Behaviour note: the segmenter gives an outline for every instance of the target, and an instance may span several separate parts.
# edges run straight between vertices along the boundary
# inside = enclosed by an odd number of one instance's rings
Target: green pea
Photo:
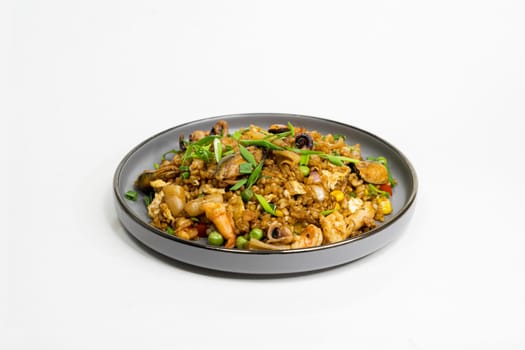
[[[248,241],[244,236],[238,236],[236,240],[236,247],[239,249],[243,249]]]
[[[250,232],[250,238],[257,239],[257,240],[261,240],[263,238],[264,234],[262,230],[263,229],[257,228],[253,228]]]
[[[223,237],[219,232],[215,231],[212,231],[208,236],[208,243],[211,245],[217,246],[221,246],[224,242],[224,238]]]
[[[305,177],[309,175],[310,171],[310,168],[307,166],[299,166],[299,169],[300,171]]]

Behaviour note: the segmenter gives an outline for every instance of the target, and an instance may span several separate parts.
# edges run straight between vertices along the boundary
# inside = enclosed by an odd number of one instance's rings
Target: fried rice
[[[393,211],[390,197],[395,184],[385,157],[363,158],[359,144],[351,144],[344,135],[324,134],[296,125],[273,125],[266,129],[253,124],[230,134],[227,121],[218,121],[210,131],[196,130],[186,139],[180,134],[177,148],[160,155],[159,164],[139,175],[134,187],[143,193],[152,226],[180,238],[189,240],[208,239],[209,244],[239,249],[278,250],[314,247],[337,242],[360,235],[372,229]]]

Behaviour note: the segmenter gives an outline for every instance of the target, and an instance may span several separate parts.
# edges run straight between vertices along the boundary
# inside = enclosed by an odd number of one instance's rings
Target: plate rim
[[[113,180],[113,192],[119,206],[131,219],[147,230],[163,238],[194,247],[234,254],[265,255],[298,254],[330,249],[365,239],[378,234],[395,223],[406,214],[414,204],[416,200],[418,189],[418,177],[414,167],[408,158],[396,147],[389,142],[371,132],[349,124],[326,118],[300,114],[282,113],[273,113],[239,113],[222,115],[197,119],[174,126],[163,130],[147,138],[128,151],[119,163],[114,173]],[[223,119],[239,119],[262,116],[282,118],[291,117],[308,119],[340,126],[353,129],[377,140],[391,149],[405,164],[410,171],[413,184],[405,204],[400,210],[392,219],[385,223],[360,235],[337,242],[314,247],[280,250],[249,250],[228,248],[199,244],[197,241],[187,240],[169,234],[145,222],[131,211],[126,204],[124,196],[119,190],[120,178],[124,167],[132,156],[142,147],[158,137],[171,132],[175,130],[192,124]],[[177,258],[169,257],[173,259]]]

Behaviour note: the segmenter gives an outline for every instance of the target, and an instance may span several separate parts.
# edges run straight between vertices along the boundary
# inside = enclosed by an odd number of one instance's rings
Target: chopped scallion
[[[309,154],[302,154],[300,158],[299,165],[302,166],[307,166],[309,162],[310,156]]]
[[[235,191],[241,188],[248,180],[247,178],[244,178],[240,180],[231,187],[230,190]]]
[[[321,212],[321,215],[326,216],[334,212],[335,210],[336,209],[332,209],[330,210],[326,210]]]
[[[232,134],[232,138],[233,138],[238,141],[239,141],[241,137],[245,130],[246,129],[241,129],[236,131]]]
[[[239,147],[240,153],[245,160],[255,167],[257,166],[257,162],[256,162],[255,158],[252,153],[245,148],[245,147],[240,144]]]
[[[253,171],[248,178],[247,187],[250,187],[257,182],[262,172],[262,169],[264,164],[264,160],[261,160],[261,161]]]
[[[277,216],[277,215],[274,204],[269,202],[261,195],[254,193],[254,194],[256,198],[259,202],[260,203],[262,208],[267,212],[275,216]]]
[[[249,163],[244,162],[239,165],[239,170],[240,174],[251,174],[253,170],[253,166]]]
[[[368,184],[368,193],[373,196],[382,196],[388,198],[390,197],[390,194],[388,192],[384,191],[381,190],[372,184]]]
[[[300,165],[299,168],[300,171],[304,177],[307,177],[308,176],[310,172],[310,168],[309,167],[304,165]]]
[[[154,192],[150,192],[148,195],[144,196],[143,200],[146,207],[148,207],[150,204],[154,197]]]
[[[136,191],[130,190],[125,193],[125,197],[129,200],[136,201],[137,199],[137,195],[138,195]]]
[[[249,146],[251,145],[263,147],[273,150],[283,150],[283,148],[265,140],[240,140],[239,143],[245,146]]]
[[[247,188],[241,192],[241,197],[244,202],[247,202],[253,197],[253,193],[250,188]]]
[[[291,122],[288,122],[288,126],[290,131],[290,135],[294,137],[295,137],[295,129],[293,125],[292,126]]]
[[[222,158],[222,145],[219,138],[215,138],[213,141],[213,146],[215,158],[216,162],[219,163]]]

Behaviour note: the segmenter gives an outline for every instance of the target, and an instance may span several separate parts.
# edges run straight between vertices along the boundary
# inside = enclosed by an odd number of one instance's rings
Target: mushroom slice
[[[250,239],[245,247],[250,250],[282,250],[291,249],[290,245],[269,244],[256,239]]]
[[[274,221],[269,227],[267,233],[267,239],[268,237],[267,243],[272,243],[289,244],[294,240],[294,236],[291,230],[287,227],[283,225],[276,221]]]
[[[301,133],[296,135],[295,140],[295,146],[299,149],[309,149],[309,150],[313,149],[314,143],[313,139],[309,134],[305,133]]]
[[[209,135],[221,135],[221,136],[229,134],[228,133],[228,123],[224,120],[219,120],[213,127],[210,131]]]
[[[276,156],[278,164],[281,166],[284,164],[288,164],[289,165],[291,169],[295,169],[298,165],[300,161],[300,155],[294,152],[286,150],[281,150],[283,151],[273,151],[273,154]]]
[[[171,164],[170,165],[162,166],[155,170],[145,170],[137,179],[134,184],[137,189],[141,191],[146,192],[153,190],[151,183],[152,181],[159,180],[169,181],[176,177],[176,175],[181,172],[175,165]]]

